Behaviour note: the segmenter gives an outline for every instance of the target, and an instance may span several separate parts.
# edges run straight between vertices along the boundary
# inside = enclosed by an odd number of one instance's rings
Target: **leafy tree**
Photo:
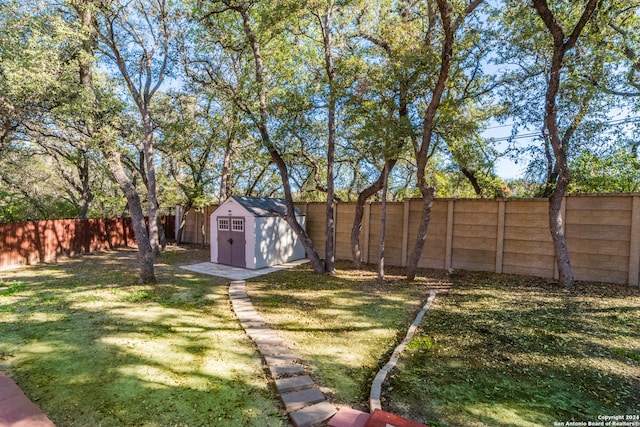
[[[585,4],[582,12],[577,14],[574,8],[557,10],[554,14],[545,0],[533,0],[533,6],[549,32],[553,41],[551,62],[547,75],[548,80],[546,88],[545,103],[545,126],[556,163],[555,170],[557,177],[554,190],[549,200],[549,218],[551,231],[561,284],[568,287],[573,285],[574,278],[568,254],[561,215],[561,205],[569,185],[570,176],[567,158],[567,148],[571,135],[575,128],[574,124],[584,115],[584,109],[579,108],[570,126],[566,128],[562,137],[558,121],[558,109],[556,101],[560,89],[564,58],[567,53],[574,49],[582,32],[596,10],[598,6],[598,0],[590,0]],[[570,20],[574,15],[579,18]]]
[[[200,209],[213,202],[213,194],[218,194],[217,202],[222,202],[231,195],[234,187],[231,159],[233,151],[240,147],[238,139],[247,133],[232,106],[228,109],[217,106],[217,102],[206,95],[202,96],[181,92],[173,92],[159,98],[154,109],[156,113],[156,123],[161,132],[161,136],[157,146],[162,153],[165,167],[170,175],[170,180],[176,184],[181,194],[180,201],[183,213],[182,218],[177,218],[180,224],[177,240],[180,243],[187,212],[192,208]],[[223,159],[222,165],[217,165],[219,157]],[[216,190],[216,180],[219,184]]]
[[[35,209],[40,213],[32,212],[30,218],[74,217],[87,218],[94,197],[93,188],[102,177],[94,177],[94,170],[98,171],[96,155],[87,144],[68,110],[72,107],[79,97],[76,84],[78,52],[81,36],[79,29],[53,6],[45,3],[22,5],[10,2],[2,5],[3,11],[1,22],[2,68],[0,83],[4,125],[1,138],[3,151],[19,149],[15,154],[23,153],[28,155],[32,162],[39,162],[47,173],[48,187],[44,194],[53,199],[59,198],[61,202]],[[11,167],[5,167],[3,179],[4,183],[21,193],[36,206],[40,203],[33,185],[27,186],[27,180],[20,176],[10,178]],[[57,205],[62,209],[57,212],[50,209]],[[34,197],[27,197],[30,192]]]
[[[293,202],[289,168],[283,156],[284,151],[272,137],[271,127],[278,117],[271,108],[284,108],[288,107],[279,102],[283,97],[281,87],[273,88],[273,74],[280,71],[286,74],[292,72],[281,53],[287,48],[277,36],[284,31],[288,19],[295,15],[299,7],[297,3],[279,2],[266,4],[246,3],[226,0],[212,3],[210,9],[201,11],[205,24],[211,31],[211,36],[217,36],[219,29],[216,25],[221,23],[221,16],[226,15],[230,25],[222,33],[236,35],[235,39],[228,43],[221,39],[222,46],[232,44],[236,50],[247,49],[250,54],[253,69],[251,85],[248,97],[244,99],[234,98],[239,108],[251,118],[259,134],[262,145],[268,152],[280,175],[287,208],[284,218],[300,239],[316,273],[324,272],[324,266],[314,248],[312,241],[296,219]],[[270,55],[278,56],[277,67]],[[219,18],[214,23],[213,17]]]
[[[151,106],[153,98],[160,88],[170,71],[171,59],[171,49],[177,36],[177,18],[179,11],[166,0],[138,0],[123,2],[116,0],[108,0],[100,4],[99,24],[97,28],[101,55],[110,61],[112,66],[117,68],[139,113],[143,132],[141,144],[145,162],[145,171],[143,175],[147,189],[150,242],[155,255],[159,255],[159,223],[156,183],[156,170],[154,152],[154,129]]]
[[[412,5],[407,2],[395,3],[383,1],[363,4],[355,11],[356,31],[353,50],[358,49],[361,58],[357,65],[360,77],[356,79],[348,104],[356,138],[364,143],[361,158],[373,164],[372,172],[364,175],[373,177],[358,193],[351,235],[352,260],[356,269],[361,266],[359,241],[365,202],[381,190],[384,194],[381,199],[386,202],[388,179],[409,141],[415,138],[409,112],[410,105],[415,98],[411,97],[425,66],[423,47],[420,42],[420,20],[415,18],[422,12],[423,1],[414,6],[417,11],[412,11]],[[382,257],[384,245],[384,232],[380,245]],[[398,27],[403,31],[395,31]]]
[[[95,13],[95,4],[90,0],[75,0],[69,4],[79,23],[84,36],[78,63],[79,77],[78,85],[82,90],[82,102],[78,104],[76,113],[82,117],[84,134],[101,152],[112,175],[125,196],[132,220],[137,245],[140,268],[139,279],[140,283],[152,283],[156,281],[154,269],[154,254],[148,234],[139,193],[133,181],[123,166],[121,148],[118,143],[125,133],[123,116],[124,105],[114,94],[113,87],[95,78],[94,71],[95,52],[98,44],[98,25]]]
[[[421,140],[414,145],[417,169],[417,186],[422,193],[423,205],[421,212],[421,217],[414,247],[409,257],[407,268],[407,279],[412,281],[415,277],[418,262],[421,256],[426,238],[432,204],[436,188],[428,182],[426,172],[429,160],[433,153],[434,138],[436,122],[436,117],[449,82],[454,56],[454,50],[456,46],[456,37],[468,16],[473,13],[483,1],[477,0],[454,5],[445,0],[437,0],[437,6],[441,29],[441,38],[437,41],[429,39],[430,43],[439,44],[440,48],[438,77],[431,90],[431,96],[426,107],[423,117]]]
[[[325,259],[325,271],[331,274],[335,274],[334,231],[335,227],[334,220],[335,207],[334,202],[335,193],[334,184],[334,177],[336,134],[336,114],[338,99],[338,89],[336,85],[336,69],[334,55],[334,15],[336,11],[336,3],[332,0],[328,0],[319,5],[321,12],[312,12],[318,23],[322,36],[322,44],[324,52],[324,66],[328,88],[327,101],[327,148],[326,191],[327,195],[326,208]]]
[[[624,148],[618,147],[613,150],[593,151],[585,149],[579,156],[571,161],[569,166],[573,177],[569,188],[570,192],[597,193],[635,192],[640,191],[640,163],[637,158]]]

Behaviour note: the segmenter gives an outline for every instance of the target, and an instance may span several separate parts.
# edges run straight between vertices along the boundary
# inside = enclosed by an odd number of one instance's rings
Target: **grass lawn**
[[[164,253],[157,269],[158,284],[154,286],[137,286],[137,274],[133,266],[136,252],[129,250],[83,257],[54,264],[0,271],[0,370],[12,376],[29,397],[37,403],[57,426],[287,426],[286,414],[278,409],[277,399],[254,346],[241,329],[228,303],[227,288],[223,281],[179,269],[175,266],[208,259],[208,251],[174,250]]]
[[[382,285],[376,283],[375,272],[351,272],[343,264],[335,277],[315,276],[307,270],[279,273],[255,279],[247,285],[254,304],[264,316],[308,362],[318,382],[325,386],[333,402],[366,409],[371,380],[397,342],[403,338],[407,327],[433,287],[439,290],[438,296],[397,368],[385,384],[383,408],[434,426],[553,426],[555,422],[577,421],[596,422],[599,415],[640,415],[640,293],[638,289],[606,284],[580,284],[572,291],[566,291],[542,279],[481,273],[457,273],[449,277],[440,272],[429,272],[431,279],[419,278],[416,284],[403,281],[398,270],[391,270],[390,281]]]
[[[370,383],[434,287],[440,292],[384,391],[384,408],[434,426],[550,426],[559,421],[596,421],[598,415],[640,414],[640,291],[625,286],[582,284],[568,292],[540,279],[487,274],[430,272],[413,283],[402,280],[402,269],[388,269],[388,281],[378,285],[374,271],[350,271],[347,264],[340,264],[337,276],[316,276],[307,265],[246,281],[254,306],[306,362],[313,377],[334,404],[367,409]],[[157,269],[159,284],[152,286],[136,285],[135,251],[119,251],[60,262],[0,272],[0,370],[9,374],[58,426],[285,426],[289,424],[252,342],[243,332],[231,310],[224,281],[178,269],[178,265],[208,260],[208,251],[174,249],[164,253]]]
[[[578,284],[574,290],[566,291],[539,279],[466,273],[452,276],[452,288],[445,294],[441,294],[425,317],[422,326],[395,372],[386,392],[388,407],[393,411],[406,414],[421,420],[433,420],[448,426],[553,426],[555,422],[597,422],[600,416],[628,415],[640,417],[640,291],[626,286],[587,284]]]
[[[263,276],[247,281],[247,291],[254,305],[262,315],[264,320],[280,332],[295,353],[307,361],[313,376],[333,403],[339,405],[343,404],[367,411],[371,383],[379,368],[386,363],[397,342],[403,339],[406,329],[429,296],[429,288],[442,288],[443,284],[439,278],[428,279],[420,278],[414,283],[403,281],[400,275],[401,270],[389,268],[386,277],[390,280],[378,285],[375,271],[350,271],[347,263],[338,263],[338,273],[334,276],[313,274],[308,266]]]

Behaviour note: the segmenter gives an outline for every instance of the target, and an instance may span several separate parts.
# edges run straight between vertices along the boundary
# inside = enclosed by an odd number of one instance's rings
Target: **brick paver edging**
[[[0,427],[56,427],[53,423],[42,411],[42,410],[29,399],[15,382],[14,380],[0,372]]]
[[[229,295],[234,311],[246,333],[254,340],[270,372],[281,400],[291,420],[296,427],[309,427],[321,423],[334,415],[337,411],[325,398],[323,394],[316,386],[314,382],[306,373],[298,357],[292,353],[286,344],[264,321],[251,302],[246,292],[245,280],[230,281],[229,290]]]
[[[409,328],[403,341],[396,347],[389,360],[376,376],[372,384],[370,395],[370,412],[372,413],[377,409],[381,409],[381,401],[380,401],[382,385],[387,375],[396,365],[401,353],[403,352],[415,333],[425,314],[430,307],[436,295],[436,290],[430,290],[430,296],[410,327]]]

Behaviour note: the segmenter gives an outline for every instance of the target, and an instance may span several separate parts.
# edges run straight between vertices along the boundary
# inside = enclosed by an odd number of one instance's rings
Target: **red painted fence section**
[[[80,254],[125,247],[136,242],[130,218],[117,218],[114,219],[56,220],[8,223],[0,224],[0,267],[50,262],[62,258],[75,256]],[[162,218],[167,238],[173,240],[175,217],[167,216]]]

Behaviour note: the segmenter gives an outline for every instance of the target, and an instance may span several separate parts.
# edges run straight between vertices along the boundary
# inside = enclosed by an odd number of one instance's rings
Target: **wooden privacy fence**
[[[42,262],[51,262],[64,257],[69,257],[84,253],[92,253],[96,251],[114,249],[136,243],[130,218],[119,218],[117,219],[57,220],[8,223],[0,224],[0,267],[30,264]],[[173,240],[174,216],[168,216],[162,218],[166,233]]]
[[[509,199],[503,200],[471,199],[436,199],[433,204],[427,238],[419,267],[424,268],[473,270],[557,278],[557,270],[548,219],[548,201],[544,199]],[[570,256],[576,279],[638,286],[640,277],[640,193],[615,195],[573,195],[565,198],[562,211]],[[421,200],[408,200],[398,203],[388,203],[385,248],[385,261],[387,265],[405,266],[415,243],[415,236],[421,213]],[[381,203],[365,204],[360,242],[363,262],[377,262],[381,219]],[[336,207],[336,259],[351,260],[350,237],[356,203],[338,203]],[[306,228],[319,254],[324,256],[325,228],[325,203],[303,203],[296,205],[307,214]],[[194,231],[205,229],[205,244],[210,236],[208,216],[216,207],[210,207],[203,213],[190,212],[184,237],[187,242],[200,243],[192,240]]]

